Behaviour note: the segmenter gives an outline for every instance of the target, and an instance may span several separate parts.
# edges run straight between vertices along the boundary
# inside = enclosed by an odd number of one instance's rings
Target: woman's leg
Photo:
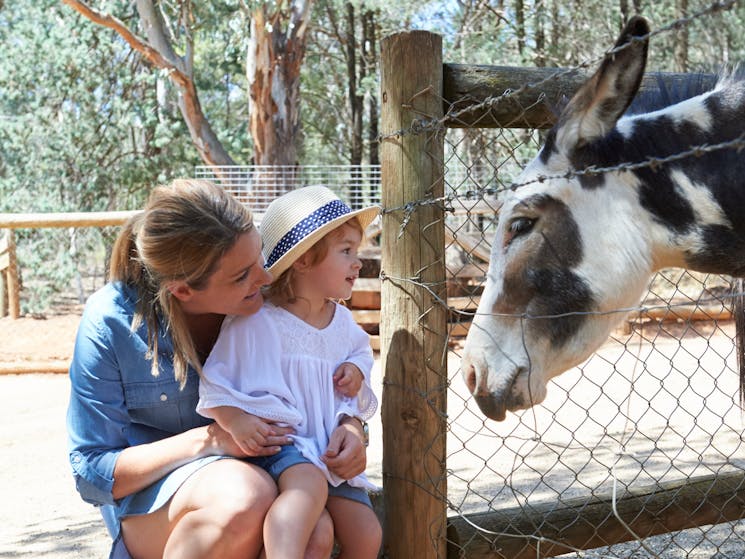
[[[382,540],[382,529],[374,511],[366,505],[353,500],[341,497],[329,496],[327,504],[327,508],[332,518],[337,540],[340,547],[340,553],[337,559],[374,559],[378,557]]]
[[[328,485],[325,476],[316,466],[308,463],[300,463],[292,466],[283,471],[279,478],[279,495],[269,509],[264,524],[264,546],[268,558],[295,559],[303,559],[312,533],[324,509],[327,497]]]
[[[125,544],[134,559],[166,558],[193,559],[225,558],[253,559],[258,556],[262,545],[262,527],[264,518],[277,494],[277,488],[270,476],[260,468],[238,460],[224,459],[210,463],[191,475],[177,491],[167,505],[148,515],[128,517],[122,521],[122,532]]]

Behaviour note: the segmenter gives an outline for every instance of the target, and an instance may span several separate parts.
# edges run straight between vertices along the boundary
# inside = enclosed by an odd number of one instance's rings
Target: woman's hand
[[[364,443],[364,434],[361,423],[357,418],[347,417],[341,423],[333,432],[330,438],[327,450],[321,458],[331,472],[346,480],[350,479],[365,471],[367,459]]]
[[[225,406],[211,409],[211,413],[217,422],[207,427],[213,442],[214,447],[220,451],[219,453],[237,457],[273,455],[280,451],[282,445],[292,443],[288,436],[295,431],[289,427],[281,427],[269,421],[236,408]]]

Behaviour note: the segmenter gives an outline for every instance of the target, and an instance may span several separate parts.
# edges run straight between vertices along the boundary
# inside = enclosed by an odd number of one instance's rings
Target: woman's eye
[[[242,282],[246,280],[249,274],[250,273],[246,270],[239,276],[235,279],[236,283],[238,283]]]

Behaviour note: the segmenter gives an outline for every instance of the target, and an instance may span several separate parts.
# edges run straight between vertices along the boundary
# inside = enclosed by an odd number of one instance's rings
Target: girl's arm
[[[280,445],[287,444],[292,441],[286,436],[274,436],[278,429],[290,433],[291,429],[277,427],[261,418],[246,412],[237,407],[229,406],[219,406],[209,410],[211,415],[222,429],[229,434],[232,440],[246,456],[262,456],[275,454],[281,450]]]

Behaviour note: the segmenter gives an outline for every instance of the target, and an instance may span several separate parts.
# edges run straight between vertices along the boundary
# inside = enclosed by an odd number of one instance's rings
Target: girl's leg
[[[374,511],[366,505],[356,501],[342,497],[328,496],[327,507],[333,521],[336,537],[340,547],[340,552],[337,559],[374,559],[378,557],[382,540],[382,529]]]
[[[277,488],[270,476],[260,468],[238,460],[224,459],[209,464],[192,474],[177,491],[167,505],[148,515],[128,517],[121,522],[124,541],[133,558],[138,559],[160,558],[199,559],[220,558],[257,558],[262,545],[262,527],[264,518],[277,494]]]
[[[314,465],[307,463],[300,463],[292,466],[283,471],[279,478],[279,494],[267,513],[264,524],[264,543],[267,559],[302,559],[314,528],[322,514],[327,498],[327,481],[322,472]]]
[[[334,545],[334,529],[332,521],[328,511],[324,508],[313,531],[309,542],[305,552],[304,559],[327,559],[331,556]]]

